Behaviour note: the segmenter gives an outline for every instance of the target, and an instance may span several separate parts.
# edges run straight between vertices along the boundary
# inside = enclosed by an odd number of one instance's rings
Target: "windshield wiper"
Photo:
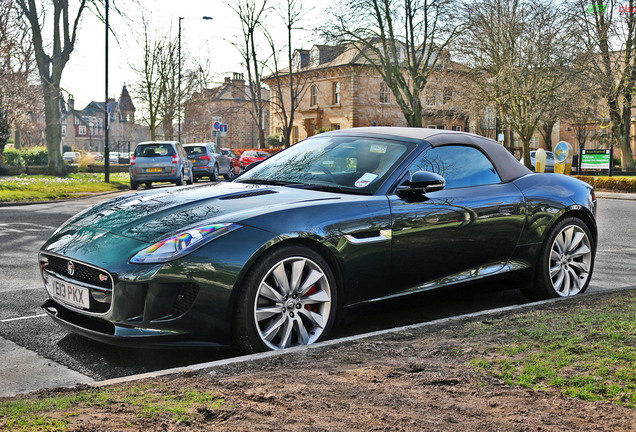
[[[370,191],[363,190],[356,188],[332,184],[312,183],[304,183],[300,184],[288,185],[288,186],[296,188],[314,190],[319,191],[336,192],[341,193],[354,194],[371,195]]]
[[[253,184],[266,185],[283,186],[298,185],[298,183],[287,181],[277,180],[271,179],[253,178],[251,179],[239,179],[235,181],[238,183],[244,183]]]

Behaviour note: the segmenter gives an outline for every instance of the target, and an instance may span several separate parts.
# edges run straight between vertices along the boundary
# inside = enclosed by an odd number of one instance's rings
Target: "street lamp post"
[[[105,171],[105,182],[109,183],[110,166],[109,161],[109,132],[108,128],[110,115],[108,107],[108,53],[109,19],[109,0],[105,0],[105,5],[105,93],[104,116],[105,120],[104,125],[105,129],[104,134],[105,144],[104,148],[105,166],[104,173]]]
[[[177,106],[178,114],[178,141],[181,142],[181,104],[182,100],[181,85],[181,75],[182,77],[181,68],[181,63],[182,65],[181,56],[181,38],[182,28],[181,21],[185,19],[193,19],[186,17],[179,17],[178,20],[178,108]],[[202,19],[205,20],[212,20],[213,18],[209,16],[203,16]]]

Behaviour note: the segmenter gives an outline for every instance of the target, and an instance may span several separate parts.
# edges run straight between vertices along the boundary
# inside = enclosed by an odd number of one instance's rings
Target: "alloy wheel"
[[[256,295],[254,305],[254,317],[259,337],[271,349],[276,350],[298,345],[304,345],[313,343],[321,336],[332,312],[332,290],[325,272],[320,266],[310,259],[303,257],[294,256],[282,260],[273,265],[260,283]]]
[[[574,225],[569,225],[560,231],[555,238],[551,248],[549,262],[549,276],[555,291],[558,295],[564,297],[576,295],[584,288],[589,277],[592,260],[592,249],[590,239],[586,233],[581,227]]]

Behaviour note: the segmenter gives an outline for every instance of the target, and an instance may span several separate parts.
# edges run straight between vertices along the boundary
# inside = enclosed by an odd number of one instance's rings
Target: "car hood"
[[[276,186],[253,185],[233,182],[187,187],[167,188],[144,191],[109,200],[90,208],[70,219],[60,230],[89,228],[147,242],[153,242],[174,234],[195,225],[228,222],[250,225],[265,214],[296,207],[302,207],[325,201],[336,201],[358,196]]]

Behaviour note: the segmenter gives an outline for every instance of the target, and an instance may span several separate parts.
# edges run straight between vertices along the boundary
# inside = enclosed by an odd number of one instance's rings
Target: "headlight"
[[[130,262],[138,264],[155,263],[162,263],[174,260],[190,253],[209,242],[242,226],[232,223],[220,223],[193,228],[158,242],[142,250],[132,257]]]

